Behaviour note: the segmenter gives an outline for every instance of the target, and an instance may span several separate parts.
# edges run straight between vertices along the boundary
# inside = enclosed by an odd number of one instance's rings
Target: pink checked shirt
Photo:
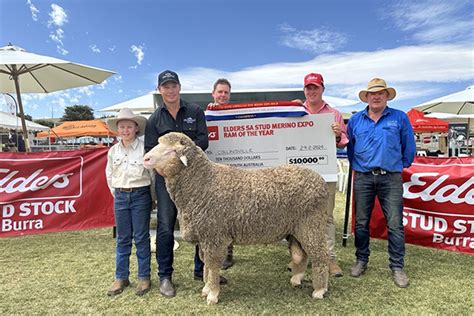
[[[309,114],[315,114],[334,113],[335,120],[334,121],[340,124],[341,128],[341,137],[340,141],[335,144],[339,148],[344,148],[347,144],[349,141],[347,135],[347,129],[343,119],[341,113],[335,109],[331,107],[323,100],[324,104],[319,110],[319,111],[313,113],[307,105],[305,100],[304,104],[303,104],[306,110]]]

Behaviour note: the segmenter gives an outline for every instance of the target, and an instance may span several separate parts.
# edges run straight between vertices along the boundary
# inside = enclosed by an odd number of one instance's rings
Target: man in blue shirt
[[[348,158],[354,171],[355,230],[356,263],[352,268],[350,274],[354,277],[359,277],[365,272],[370,254],[369,245],[369,224],[376,196],[378,197],[388,228],[388,249],[390,266],[395,284],[399,287],[406,288],[409,284],[409,279],[403,270],[404,266],[405,246],[403,220],[403,191],[402,170],[409,167],[414,159],[416,148],[413,130],[408,118],[404,112],[388,107],[386,102],[395,98],[396,90],[388,86],[383,79],[375,78],[368,82],[368,88],[359,92],[359,98],[368,105],[366,109],[352,116],[348,124],[348,130],[349,143],[347,147]]]

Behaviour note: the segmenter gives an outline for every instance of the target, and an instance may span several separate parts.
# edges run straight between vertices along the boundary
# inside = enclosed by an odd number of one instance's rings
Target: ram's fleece
[[[258,170],[246,170],[215,163],[209,160],[204,152],[194,144],[192,140],[182,133],[170,133],[160,137],[158,145],[144,156],[145,167],[153,168],[165,178],[167,189],[178,210],[178,216],[183,240],[200,244],[205,264],[203,296],[207,297],[208,304],[218,303],[219,285],[219,270],[229,244],[266,244],[281,240],[289,236],[293,275],[290,281],[293,286],[300,285],[310,257],[312,265],[313,298],[322,298],[326,292],[328,284],[328,257],[325,233],[326,228],[328,191],[326,183],[318,173],[302,167],[288,165]]]

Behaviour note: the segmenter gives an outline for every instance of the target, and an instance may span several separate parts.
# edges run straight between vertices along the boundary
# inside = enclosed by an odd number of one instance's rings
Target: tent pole
[[[352,168],[351,164],[349,164],[348,175],[348,180],[346,197],[345,212],[344,222],[342,246],[346,248],[347,240],[349,237],[348,231],[348,227],[350,211],[351,200],[352,186]]]
[[[473,151],[472,153],[473,145],[470,141],[470,117],[468,117],[468,126],[467,137],[467,141],[468,151],[470,156],[473,156]]]
[[[12,75],[15,85],[15,86],[20,113],[20,117],[22,124],[23,139],[25,143],[25,147],[27,153],[31,151],[29,141],[24,114],[22,102],[21,98],[20,87],[18,77],[18,73],[16,65],[12,65],[12,71],[13,69]]]

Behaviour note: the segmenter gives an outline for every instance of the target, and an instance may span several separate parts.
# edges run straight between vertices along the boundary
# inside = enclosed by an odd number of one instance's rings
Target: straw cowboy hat
[[[359,92],[359,96],[360,100],[366,103],[368,103],[367,98],[367,93],[370,92],[375,92],[383,90],[387,91],[389,95],[387,100],[389,101],[395,98],[396,94],[396,90],[392,87],[388,87],[385,81],[385,80],[379,78],[375,78],[369,81],[369,82],[366,90],[362,90]]]
[[[122,108],[118,114],[117,117],[113,118],[107,120],[107,124],[110,130],[117,132],[117,123],[122,120],[126,120],[133,121],[138,125],[139,130],[137,136],[140,136],[144,134],[147,121],[148,120],[144,117],[139,115],[135,115],[129,108]]]

